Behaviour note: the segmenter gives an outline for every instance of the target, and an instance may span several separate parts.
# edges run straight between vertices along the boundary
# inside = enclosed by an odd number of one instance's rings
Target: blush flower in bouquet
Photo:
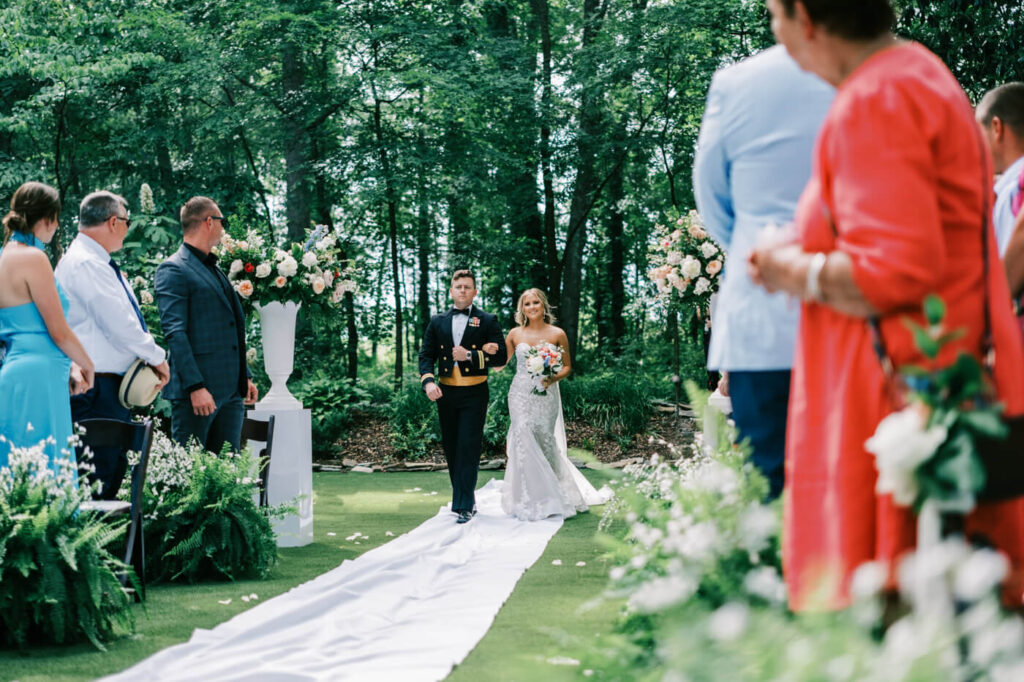
[[[222,265],[226,267],[229,280],[245,304],[294,301],[308,307],[325,308],[337,305],[346,293],[355,291],[355,284],[347,275],[339,260],[335,237],[323,226],[317,226],[304,243],[296,242],[281,248],[266,243],[263,236],[251,230],[240,240],[225,234],[222,239],[220,253]]]
[[[553,376],[563,369],[564,365],[562,351],[560,347],[546,342],[542,342],[530,347],[525,354],[525,364],[528,375],[535,383],[531,393],[537,395],[547,395],[547,390],[542,383],[544,378]]]
[[[718,290],[725,257],[719,245],[708,235],[697,212],[691,211],[684,215],[672,208],[667,214],[667,224],[655,224],[655,241],[650,245],[649,260],[653,267],[647,275],[656,285],[659,295],[673,298],[684,307],[694,306],[702,313],[708,312],[711,295]]]

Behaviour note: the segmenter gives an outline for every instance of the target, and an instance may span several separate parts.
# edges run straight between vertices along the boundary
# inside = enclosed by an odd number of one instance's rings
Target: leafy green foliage
[[[79,504],[88,497],[88,492],[79,490],[69,470],[53,472],[42,449],[38,447],[22,451],[15,449],[11,452],[9,466],[0,469],[0,642],[24,647],[36,643],[64,643],[88,640],[99,649],[120,630],[130,631],[134,628],[129,596],[118,580],[118,573],[131,570],[111,555],[108,549],[123,537],[124,522],[107,523],[96,515],[79,511]]]
[[[276,539],[270,523],[271,516],[286,512],[287,508],[270,510],[259,508],[254,500],[255,483],[258,478],[255,460],[246,452],[236,455],[227,448],[217,456],[196,445],[183,449],[161,433],[155,433],[144,495],[144,513],[147,518],[147,571],[152,579],[191,582],[215,579],[265,578],[277,560]]]
[[[408,460],[423,459],[440,441],[440,429],[436,405],[426,398],[418,378],[409,376],[403,383],[401,390],[395,394],[391,402],[389,419],[391,441],[396,453]]]
[[[344,368],[336,364],[305,373],[302,380],[290,388],[293,394],[312,412],[312,433],[314,453],[319,456],[330,457],[338,453],[337,443],[360,418],[386,408],[384,400],[380,402],[382,390],[385,398],[390,398],[390,391],[379,382],[375,385],[365,379],[352,380],[343,376]]]
[[[623,373],[610,372],[580,377],[560,383],[564,414],[567,420],[581,420],[605,430],[608,434],[631,435],[644,433],[652,408],[652,393],[650,380],[640,373]]]

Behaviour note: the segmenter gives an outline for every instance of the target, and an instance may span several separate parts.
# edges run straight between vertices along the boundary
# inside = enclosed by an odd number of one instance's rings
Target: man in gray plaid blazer
[[[244,316],[239,298],[226,277],[217,266],[217,256],[210,252],[222,237],[226,219],[215,202],[207,197],[193,197],[181,209],[180,218],[184,235],[182,247],[158,267],[155,280],[155,296],[165,337],[170,353],[170,380],[163,394],[172,404],[172,437],[183,445],[193,436],[210,451],[219,453],[225,443],[238,451],[245,404],[254,404],[259,395],[247,369]]]

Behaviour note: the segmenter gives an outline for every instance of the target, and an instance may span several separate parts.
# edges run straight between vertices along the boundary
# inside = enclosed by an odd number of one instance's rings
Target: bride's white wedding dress
[[[530,344],[520,343],[516,348],[517,369],[508,396],[510,423],[506,444],[507,462],[501,502],[504,512],[521,520],[533,521],[556,515],[566,518],[587,510],[590,505],[603,504],[611,498],[613,492],[606,486],[599,491],[594,488],[569,460],[558,383],[549,388],[546,395],[535,395],[531,390],[537,385],[525,369],[525,353]]]

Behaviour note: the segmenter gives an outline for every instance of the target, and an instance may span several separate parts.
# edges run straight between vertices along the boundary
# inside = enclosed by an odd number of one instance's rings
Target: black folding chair
[[[266,421],[245,417],[242,428],[241,439],[243,448],[251,440],[265,444],[256,454],[259,460],[260,492],[259,507],[268,507],[268,483],[272,452],[275,418],[272,414]]]
[[[108,515],[129,514],[129,526],[126,535],[124,561],[133,567],[139,580],[139,589],[136,593],[136,599],[140,601],[145,598],[145,549],[142,504],[142,497],[152,440],[153,424],[149,418],[140,423],[98,418],[83,420],[77,424],[85,430],[81,442],[86,448],[113,447],[139,452],[140,456],[139,462],[131,468],[130,503],[119,500],[95,500],[82,503],[80,510]],[[122,584],[126,584],[127,576],[122,575]]]

